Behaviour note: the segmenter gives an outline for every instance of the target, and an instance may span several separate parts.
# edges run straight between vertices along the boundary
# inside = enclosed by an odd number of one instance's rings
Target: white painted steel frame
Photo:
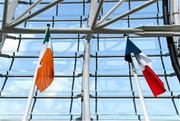
[[[7,24],[12,21],[12,20],[14,16],[15,12],[18,2],[18,0],[4,0],[4,7],[3,18],[2,25],[2,29],[6,28]],[[5,40],[6,38],[6,33],[2,33],[0,36],[0,52],[2,48]]]
[[[3,17],[2,28],[4,28],[6,26],[7,22],[7,17],[8,13],[7,15],[8,10],[8,6],[9,0],[5,0],[4,5],[4,10]]]
[[[55,1],[54,1],[50,3],[44,7],[29,15],[22,18],[11,23],[6,26],[9,28],[11,28],[16,26],[26,21],[39,14],[45,11],[46,10],[47,10],[52,7],[63,1],[64,0],[57,0]],[[31,9],[32,6],[31,5],[29,9]]]
[[[26,14],[27,16],[28,12],[29,12],[41,2],[43,0],[38,0],[36,1],[26,10],[19,16],[10,23],[14,23],[21,19],[23,19],[23,16],[24,18]]]
[[[6,12],[7,16],[7,24],[11,22],[15,14],[15,13],[18,3],[19,0],[9,0],[8,5],[8,11]],[[6,1],[7,0],[5,0],[5,1]]]
[[[106,20],[104,19],[106,19],[119,7],[127,0],[119,0],[119,2],[114,6],[113,7],[113,8],[106,13],[100,20],[97,24],[97,25],[102,23],[102,22]]]
[[[82,96],[83,100],[82,105],[82,120],[85,121],[89,121],[91,120],[90,113],[90,103],[89,86],[89,79],[90,63],[90,46],[91,34],[87,34],[85,45],[84,52],[83,70],[82,81]],[[98,0],[91,0],[91,6],[90,10],[89,21],[88,26],[90,27],[90,31],[91,30],[96,27],[97,22],[100,11],[103,4],[103,1],[105,0],[100,0],[98,3]]]
[[[101,0],[98,4],[98,0],[94,0],[92,1],[91,2],[91,8],[89,20],[89,28],[73,28],[75,29],[67,28],[59,28],[51,29],[52,34],[53,33],[68,33],[70,34],[75,33],[94,34],[98,33],[103,34],[125,34],[123,33],[130,34],[134,34],[142,36],[180,36],[180,26],[169,26],[172,29],[163,28],[168,26],[160,26],[160,27],[164,29],[159,29],[159,26],[146,26],[137,28],[118,29],[108,28],[102,28],[117,21],[142,9],[159,0],[150,0],[139,6],[131,10],[130,10],[123,14],[111,19],[107,21],[105,21],[105,17],[106,18],[114,12],[124,1],[125,0],[121,0],[101,19],[98,23],[98,16],[100,11],[103,4],[103,0]],[[45,31],[45,29],[33,28],[35,29],[29,28],[13,28],[17,25],[39,14],[53,6],[64,0],[57,0],[48,4],[48,5],[33,13],[27,16],[25,16],[25,14],[38,4],[41,0],[38,0],[32,4],[23,14],[18,17],[20,19],[16,19],[10,22],[7,26],[0,29],[0,33],[37,33],[37,34],[46,32]],[[4,16],[6,16],[7,12],[5,9],[5,13]],[[100,29],[96,27],[101,27],[101,29]],[[6,20],[7,19],[3,20],[6,21]],[[14,0],[17,1],[19,0]],[[145,28],[147,29],[142,29]]]
[[[99,14],[101,9],[103,5],[104,0],[100,0],[98,4],[98,0],[91,0],[91,5],[89,19],[89,25],[91,29],[97,28],[96,27],[96,26],[98,19]]]
[[[90,63],[90,38],[88,37],[85,44],[84,53],[83,68],[82,83],[82,96],[83,100],[82,105],[82,120],[85,121],[89,121],[91,120],[90,115],[90,102],[89,87],[89,79]]]
[[[175,23],[174,24],[174,25],[178,25],[176,26],[180,25],[180,8],[179,3],[180,5],[180,0],[171,0],[170,2],[171,6],[170,4],[171,10],[171,22]],[[177,51],[179,55],[180,51],[180,37],[179,36],[177,37],[172,38],[177,42]],[[180,62],[180,58],[178,57],[179,62]]]
[[[79,34],[82,33],[87,34],[88,38],[85,44],[85,49],[83,71],[83,94],[82,92],[83,99],[83,104],[82,119],[88,121],[90,120],[89,93],[89,76],[90,54],[90,38],[91,34],[94,34],[98,33],[103,34],[134,34],[141,36],[180,36],[180,32],[179,19],[177,16],[179,16],[176,11],[177,11],[177,3],[174,12],[174,18],[176,25],[162,26],[145,26],[137,28],[118,29],[108,28],[103,28],[109,25],[142,9],[158,1],[159,0],[150,0],[139,6],[131,10],[130,10],[123,14],[111,19],[106,21],[105,19],[106,19],[126,0],[120,0],[98,23],[98,17],[103,4],[103,0],[97,1],[99,0],[91,0],[91,8],[89,20],[89,28],[76,28],[72,29],[62,28],[50,29],[51,33],[65,33],[70,34],[75,33]],[[9,33],[32,33],[37,34],[46,32],[45,31],[45,29],[40,29],[16,28],[16,26],[24,22],[41,13],[46,10],[63,1],[64,0],[58,0],[54,1],[42,8],[31,14],[26,16],[27,13],[34,8],[37,4],[41,2],[43,0],[38,0],[34,3],[24,12],[19,17],[12,21],[12,18],[14,14],[14,11],[8,9],[8,0],[5,0],[4,14],[3,19],[2,29],[0,29],[0,33],[4,34]],[[33,87],[28,100],[32,102],[32,96],[34,92],[34,87]],[[16,3],[12,4],[11,8],[16,8],[16,7],[18,0],[14,0],[15,2]],[[27,116],[22,120],[25,121],[28,119]],[[175,3],[179,0],[174,0]]]
[[[123,18],[128,16],[146,7],[158,1],[159,0],[150,0],[141,5],[133,9],[129,10],[123,14],[120,15],[116,17],[106,21],[98,25],[97,28],[102,28],[107,26],[119,20],[123,19]]]
[[[141,36],[158,36],[162,37],[171,36],[180,36],[180,25],[165,25],[161,26],[144,26],[136,28],[119,29],[107,28],[98,29],[84,28],[52,28],[50,29],[51,33],[56,34],[133,34]],[[22,34],[20,33],[33,34],[37,34],[44,33],[45,31],[45,29],[33,28],[10,28],[6,29],[0,29],[0,33],[17,33]]]

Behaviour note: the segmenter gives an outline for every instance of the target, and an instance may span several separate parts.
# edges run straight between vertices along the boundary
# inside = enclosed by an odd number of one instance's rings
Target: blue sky
[[[134,78],[129,78],[129,66],[122,56],[124,55],[126,41],[122,38],[122,35],[103,35],[96,36],[91,41],[91,55],[92,55],[90,63],[90,74],[95,75],[96,70],[98,75],[121,75],[118,77],[97,77],[97,90],[95,86],[96,82],[96,77],[90,77],[90,94],[95,97],[95,91],[97,91],[98,96],[122,96],[125,98],[118,98],[98,99],[97,104],[97,112],[95,111],[96,105],[94,97],[90,99],[91,111],[91,115],[94,119],[97,113],[101,119],[137,119],[139,115],[143,116],[139,99],[136,98],[134,103],[132,98],[126,98],[129,96],[132,97],[132,93],[134,92],[135,96],[138,96],[137,89]],[[69,110],[71,99],[55,99],[54,96],[71,96],[73,78],[62,78],[56,77],[50,87],[43,93],[38,92],[38,96],[43,97],[50,96],[50,99],[42,98],[37,98],[33,112],[33,118],[36,119],[52,118],[59,119],[65,119],[70,118]],[[89,14],[89,3],[86,3],[85,12],[83,15],[83,4],[67,4],[59,5],[57,17],[56,15],[56,7],[53,8],[31,19],[34,20],[40,20],[40,22],[34,22],[30,21],[26,23],[26,28],[45,28],[47,23],[53,24],[51,22],[42,22],[42,20],[52,20],[53,15],[57,19],[80,20],[80,16],[85,20],[81,22],[79,21],[58,21],[54,23],[54,28],[73,28],[86,27],[87,23],[86,19]],[[149,55],[152,60],[152,67],[156,73],[162,75],[165,73],[168,75],[174,73],[169,56],[154,56],[156,55],[169,53],[167,47],[166,38],[160,37],[161,38],[149,37],[142,38],[140,37],[137,36],[130,38],[138,47],[142,49],[145,54]],[[21,34],[22,40],[16,39],[6,39],[2,51],[4,54],[20,56],[38,56],[39,54],[41,45],[43,41],[44,34]],[[144,96],[151,97],[145,99],[150,116],[153,119],[159,118],[160,119],[180,119],[172,102],[171,98],[154,98],[143,77],[140,77],[142,89]],[[76,52],[78,56],[82,55],[84,51],[85,35],[69,34],[51,34],[53,44],[54,56],[58,57],[67,56],[75,56]],[[37,58],[14,58],[16,59],[0,57],[0,74],[6,74],[7,72],[11,75],[33,75],[37,62]],[[0,77],[1,96],[8,97],[14,96],[16,97],[27,96],[32,82],[33,77],[9,77],[6,79]],[[14,99],[0,98],[0,119],[4,119],[15,118],[20,119],[25,109],[27,99],[23,98],[16,98]],[[59,76],[66,75],[72,75],[74,70],[75,58],[55,58],[55,75]],[[171,96],[171,90],[177,97],[180,93],[180,86],[179,82],[175,76],[162,76],[160,77],[165,84],[167,91],[162,97]],[[157,4],[154,4],[143,10],[130,16],[135,18],[140,17],[151,17],[162,16],[162,1],[157,2],[161,11],[157,12]],[[130,28],[146,25],[157,25],[157,19],[141,19],[139,20],[130,20]],[[73,101],[72,111],[71,114],[76,118],[81,115],[81,99],[76,97]],[[81,93],[82,77],[75,77],[74,87],[73,91],[75,96]],[[114,28],[128,28],[128,20],[121,20],[109,26]],[[75,73],[77,75],[82,73],[83,59],[82,57],[77,59],[77,63]],[[124,12],[128,10],[128,3],[126,3],[114,13],[112,17]],[[104,3],[102,16],[115,4],[115,3]],[[14,16],[18,16],[23,10],[27,8],[27,5],[19,5]],[[96,52],[99,56],[106,55],[119,56],[117,57],[99,58],[96,60]],[[180,113],[180,100],[175,98],[174,102],[177,107],[177,109]],[[143,2],[131,2],[131,7],[133,8],[143,3]],[[139,75],[142,75],[141,71],[136,62]],[[163,25],[163,20],[159,18],[159,23]],[[11,36],[19,37],[19,34],[11,34]],[[2,11],[0,11],[0,20],[2,17]],[[24,27],[24,23],[19,26],[20,27]],[[0,8],[2,10],[3,6],[1,3]],[[122,76],[126,74],[126,78]],[[12,108],[8,108],[10,104]],[[96,65],[96,61],[98,62],[97,67]],[[12,63],[12,69],[10,67]],[[64,0],[68,2],[69,0]],[[17,49],[19,45],[19,50]],[[3,89],[3,84],[5,84]]]

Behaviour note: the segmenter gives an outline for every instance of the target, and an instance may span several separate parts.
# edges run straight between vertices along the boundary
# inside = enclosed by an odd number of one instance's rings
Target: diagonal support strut
[[[109,20],[102,23],[97,26],[97,28],[102,28],[107,26],[113,23],[126,17],[144,8],[158,1],[159,0],[150,0],[141,5],[135,8],[130,10],[123,14]]]

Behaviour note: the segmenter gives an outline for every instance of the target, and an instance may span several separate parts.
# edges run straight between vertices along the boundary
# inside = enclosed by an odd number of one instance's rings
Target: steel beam
[[[101,93],[97,95],[99,96],[94,96],[94,95],[90,97],[92,99],[96,98],[103,99],[130,99],[134,98],[137,99],[140,97],[136,96],[130,96],[130,94],[126,96],[122,95],[113,96],[107,95],[108,96],[104,95],[100,95],[103,93],[103,91],[98,91],[98,93]],[[41,99],[69,99],[73,98],[74,99],[78,99],[79,97],[79,95],[75,95],[77,96],[36,96],[36,98]],[[174,94],[170,96],[171,95],[169,95],[157,97],[155,98],[158,99],[167,99],[171,98],[178,99],[180,98],[178,95],[174,95]],[[8,96],[4,95],[6,96],[0,96],[0,99],[4,99],[13,98],[19,99],[20,97],[20,99],[24,98],[27,99],[27,96]],[[115,94],[120,93],[123,91],[104,91],[105,94],[106,92],[117,93]],[[144,98],[149,99],[154,99],[154,97],[152,96],[147,95],[145,96],[144,97]],[[17,90],[14,90],[10,91],[2,91],[6,93],[7,92],[23,92],[19,90],[15,91]],[[53,92],[57,92],[58,94],[58,91],[48,91],[47,94]],[[134,93],[131,91],[127,92],[129,91],[126,92],[129,93]],[[70,93],[72,92],[68,92],[66,93]],[[60,90],[59,93],[61,93]],[[25,91],[27,90],[22,90]],[[74,92],[76,92],[75,90]],[[78,90],[77,92],[79,92]]]
[[[7,17],[7,24],[11,22],[13,18],[16,11],[16,6],[17,8],[18,2],[20,0],[9,0],[8,6]],[[5,0],[5,1],[6,1],[7,0]]]
[[[92,29],[94,29],[97,23],[98,17],[103,4],[104,0],[100,0],[98,4],[98,0],[91,0],[91,5],[89,19],[89,27]]]
[[[4,4],[4,8],[3,17],[2,27],[3,29],[6,25],[7,21],[7,16],[8,6],[9,0],[5,0]],[[5,33],[1,33],[0,36],[0,53],[1,51],[6,37],[6,34]]]
[[[8,23],[11,22],[12,18],[13,19],[16,9],[18,2],[18,0],[5,0],[4,3],[4,10],[3,17],[2,28],[5,28]]]
[[[136,28],[118,29],[112,29],[108,28],[96,29],[93,30],[89,28],[68,28],[51,28],[51,33],[56,34],[133,34],[141,36],[157,36],[161,37],[174,36],[180,36],[180,25],[166,25],[162,26],[144,26]],[[0,29],[0,33],[15,33],[22,34],[20,33],[29,34],[38,34],[42,33],[42,35],[45,31],[45,29],[31,28],[32,29],[20,28],[12,28],[10,29]]]
[[[19,16],[12,21],[12,23],[16,22],[21,19],[29,12],[43,0],[36,0],[32,5]]]
[[[143,30],[141,29],[129,29],[131,28],[125,29],[100,29],[92,30],[89,28],[71,28],[73,29],[69,28],[70,29],[66,28],[52,28],[50,29],[51,33],[56,34],[74,34],[72,33],[77,34],[86,34],[101,33],[117,34],[124,33],[132,33],[130,34],[137,32],[143,32]],[[27,29],[29,28],[25,29],[27,28],[13,28],[9,29],[6,29],[2,30],[1,28],[0,33],[21,33],[38,34],[42,33],[42,35],[45,31],[45,29],[31,28]]]
[[[7,18],[8,6],[9,0],[5,0],[4,4],[4,8],[3,17],[2,28],[4,28],[6,26],[7,22]]]
[[[4,9],[3,16],[2,29],[6,28],[7,24],[12,21],[12,20],[14,16],[15,12],[18,2],[18,0],[4,0]],[[0,52],[1,52],[4,42],[6,38],[6,33],[2,33],[0,36]]]
[[[46,6],[29,15],[29,16],[24,17],[21,19],[16,21],[9,24],[8,23],[8,28],[11,28],[16,26],[24,22],[29,19],[30,19],[35,16],[41,13],[50,8],[54,6],[60,2],[64,1],[62,0],[58,0],[54,1],[50,3]]]
[[[90,39],[92,38],[88,37],[87,38],[85,45],[83,65],[83,73],[82,77],[83,81],[82,82],[82,86],[83,90],[82,91],[83,100],[82,104],[83,102],[82,107],[82,120],[85,121],[90,121],[90,101],[89,97],[90,99],[89,90],[89,79],[90,63]]]
[[[168,119],[162,119],[164,120],[158,119],[152,120],[155,121],[179,121],[179,119],[169,119],[169,116]],[[112,119],[97,119],[99,120],[93,119],[93,121],[112,121]],[[2,121],[18,121],[20,120],[10,119],[5,119]],[[113,121],[125,121],[125,120],[126,119],[113,119]],[[43,121],[45,120],[37,119],[32,119],[29,121]],[[71,119],[58,119],[58,121],[68,121]],[[126,120],[126,121],[140,121],[140,120],[138,120],[138,118],[134,120],[133,119],[129,120]],[[106,114],[102,115],[104,114],[98,114],[98,118],[99,117],[103,116],[102,117]],[[46,119],[45,121],[57,121],[57,119],[55,120],[50,120]],[[73,120],[70,121],[79,121],[75,119]],[[118,115],[114,115],[108,114],[112,116],[116,116]],[[47,115],[47,114],[43,114],[45,115],[41,114],[42,116]],[[49,116],[53,116],[49,114],[48,114]],[[76,117],[78,116],[76,115],[75,115]],[[141,121],[142,121],[143,121],[142,118]],[[7,115],[9,116],[8,113]],[[107,113],[106,115],[108,115]],[[56,114],[55,116],[57,116]],[[69,116],[71,116],[70,114]],[[128,116],[127,114],[126,116]]]
[[[180,25],[180,20],[179,22],[180,18],[180,12],[179,7],[180,5],[179,0],[171,0],[170,3],[171,1],[170,5],[171,3],[170,7],[171,5],[171,18],[175,25]]]
[[[6,34],[5,33],[1,34],[0,35],[0,53],[3,47],[4,42],[6,38]]]
[[[154,3],[155,2],[159,1],[157,0],[150,0],[141,5],[135,8],[130,10],[123,14],[109,20],[102,23],[97,26],[97,28],[102,28],[111,24],[119,20],[123,19],[123,18],[128,16],[146,7]]]
[[[170,0],[171,14],[171,18],[172,24],[176,25],[180,25],[180,10],[179,9],[180,5],[179,0]],[[177,52],[179,56],[180,52],[180,37],[173,37],[174,41],[178,42],[177,43],[176,46],[177,44],[176,48],[177,46]],[[180,64],[180,57],[178,57],[178,60]]]
[[[114,6],[113,7],[113,8],[106,13],[97,24],[98,25],[102,23],[104,20],[105,22],[105,18],[106,19],[118,8],[127,0],[119,0],[119,2]]]

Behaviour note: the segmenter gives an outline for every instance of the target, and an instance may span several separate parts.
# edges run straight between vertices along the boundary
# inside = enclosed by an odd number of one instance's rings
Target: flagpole
[[[35,93],[36,88],[37,89],[36,85],[36,81],[37,73],[40,62],[40,56],[42,56],[41,53],[40,54],[36,68],[35,73],[33,79],[32,87],[31,87],[28,98],[25,111],[23,117],[22,121],[28,121],[28,118],[32,107],[33,97]],[[49,29],[50,25],[48,23],[47,26],[48,27],[46,31]]]
[[[36,78],[38,69],[40,63],[40,59],[39,57],[38,61],[35,72],[33,79],[32,87],[31,87],[28,98],[25,111],[23,117],[22,121],[28,121],[28,118],[32,107],[33,97],[35,93],[35,91],[37,88],[35,82],[36,82]]]
[[[133,72],[133,73],[136,83],[137,87],[140,100],[144,115],[145,121],[150,121],[150,119],[148,113],[147,108],[145,104],[144,97],[143,96],[141,87],[139,78],[138,77],[137,71],[134,64],[133,59],[132,60],[131,64]]]
[[[25,111],[23,117],[22,121],[28,121],[28,119],[32,106],[33,98],[35,91],[37,88],[35,84],[37,72],[37,69],[39,64],[38,63],[36,69],[35,74],[33,79],[33,83],[31,88],[29,94],[27,102]]]

